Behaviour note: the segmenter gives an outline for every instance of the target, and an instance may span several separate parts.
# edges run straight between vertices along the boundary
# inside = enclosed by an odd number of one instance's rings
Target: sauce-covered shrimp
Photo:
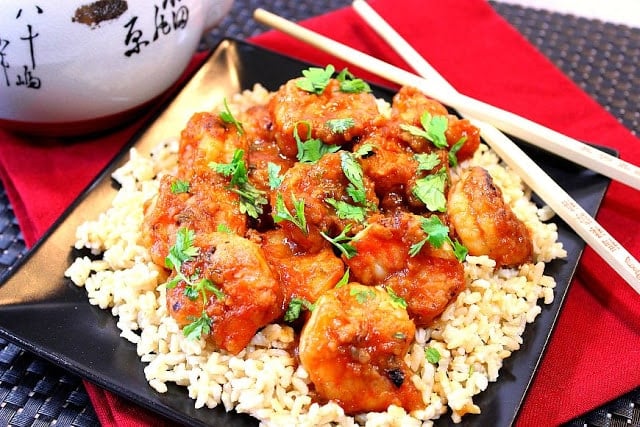
[[[345,261],[354,279],[366,285],[374,285],[383,284],[392,288],[395,293],[406,300],[408,313],[418,326],[426,326],[447,307],[450,301],[464,289],[465,283],[463,266],[456,257],[451,246],[447,242],[438,248],[424,242],[419,251],[411,251],[427,237],[421,226],[424,217],[399,211],[387,216],[379,215],[370,219],[369,226],[355,236],[351,244],[356,250],[356,255]]]
[[[529,229],[516,216],[503,198],[501,190],[495,186],[491,177],[485,169],[478,167],[473,167],[463,171],[459,179],[450,189],[448,197],[447,212],[458,236],[471,255],[486,255],[495,260],[498,266],[523,264],[532,260],[533,247]]]
[[[183,280],[174,287],[167,289],[167,307],[170,314],[181,326],[186,326],[202,316],[204,311],[210,320],[210,333],[203,338],[210,340],[218,347],[235,354],[245,348],[259,329],[278,318],[282,313],[283,292],[281,284],[275,279],[258,244],[232,233],[215,232],[195,237],[194,246],[198,248],[198,254],[181,265],[181,271],[185,277],[195,282],[206,279],[220,292],[208,290],[204,299],[187,289],[188,284]]]
[[[324,400],[335,400],[348,413],[354,413],[386,410],[389,405],[398,405],[409,411],[425,407],[421,393],[412,382],[410,372],[404,360],[415,332],[415,327],[402,305],[394,299],[382,288],[351,283],[325,293],[318,301],[300,336],[299,353],[301,363],[308,373],[318,395]]]

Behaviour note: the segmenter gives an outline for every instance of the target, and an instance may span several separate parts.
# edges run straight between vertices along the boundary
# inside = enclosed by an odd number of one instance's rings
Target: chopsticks
[[[417,87],[427,95],[460,112],[492,124],[503,131],[575,163],[636,189],[640,191],[640,167],[603,152],[581,142],[515,114],[467,96],[438,84],[429,84],[419,77],[413,74],[299,26],[283,18],[259,8],[254,11],[254,17],[257,21],[282,31],[348,62],[366,69],[375,70],[375,74],[397,84]]]
[[[534,123],[518,116],[460,94],[378,15],[364,1],[356,0],[354,6],[357,12],[374,24],[373,28],[383,32],[383,36],[409,64],[419,69],[430,80],[413,74],[305,28],[262,9],[255,9],[254,19],[314,46],[347,62],[358,66],[397,84],[417,87],[427,95],[449,105],[471,120],[481,131],[483,137],[509,167],[516,171],[527,185],[622,277],[636,292],[640,294],[640,263],[602,227],[512,141],[487,121],[519,137],[537,144],[539,139],[545,139],[545,146],[554,145],[542,136],[559,134],[548,129],[540,135],[530,133],[543,127],[538,125],[516,129],[524,123]],[[571,140],[582,147],[577,151],[583,156],[573,153],[573,157],[587,157],[587,162],[609,172],[613,165],[610,161],[596,161],[602,156],[588,156],[590,147],[577,141]],[[640,169],[631,165],[639,171],[621,175],[624,180],[635,188],[640,188]],[[562,135],[563,139],[572,139]],[[632,167],[625,167],[626,172]],[[509,119],[517,124],[510,123]]]

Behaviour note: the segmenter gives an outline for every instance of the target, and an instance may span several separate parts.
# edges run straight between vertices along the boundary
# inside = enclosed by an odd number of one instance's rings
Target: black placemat
[[[634,133],[640,135],[640,29],[501,3],[491,2],[493,7],[563,71]],[[93,426],[99,423],[80,379],[4,340],[0,340],[0,425],[26,426]],[[218,27],[203,39],[201,48],[213,47],[224,36],[246,38],[266,30],[252,19],[253,9],[262,7],[290,19],[300,20],[351,4],[351,0],[333,0],[318,2],[302,2],[294,0],[235,0],[232,12]],[[576,419],[566,425],[571,427],[586,426],[640,426],[640,387],[614,401]],[[11,268],[26,252],[25,244],[4,188],[0,183],[0,281],[10,272]]]

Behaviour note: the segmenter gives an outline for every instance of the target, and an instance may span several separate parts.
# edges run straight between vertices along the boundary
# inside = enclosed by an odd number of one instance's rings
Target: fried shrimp
[[[283,85],[274,95],[269,104],[273,119],[275,139],[283,154],[294,159],[298,151],[297,142],[294,136],[295,129],[301,137],[306,136],[307,130],[311,128],[311,138],[322,140],[326,144],[342,145],[365,133],[372,126],[381,119],[375,97],[370,93],[365,92],[357,93],[349,93],[341,91],[339,82],[332,78],[320,94],[307,92],[298,87],[298,79],[294,79]],[[342,120],[350,119],[351,125],[339,132],[335,131],[326,123],[331,120]]]
[[[491,177],[485,169],[478,167],[474,167],[465,170],[458,181],[450,188],[448,197],[447,212],[458,236],[471,255],[487,255],[494,260],[498,266],[507,266],[523,264],[532,260],[533,248],[530,232],[524,223],[518,219],[503,198],[501,190],[495,186]]]
[[[404,360],[415,332],[415,327],[404,308],[382,288],[365,286],[354,282],[326,293],[318,300],[310,318],[301,333],[299,348],[300,361],[308,373],[318,395],[324,400],[335,400],[348,413],[354,413],[386,410],[389,405],[398,405],[409,411],[425,407],[421,393],[412,382],[411,374]]]
[[[391,288],[406,301],[410,317],[415,321],[417,326],[426,326],[445,309],[449,302],[465,288],[464,271],[462,265],[456,258],[450,245],[445,242],[439,249],[427,243],[423,244],[418,253],[411,253],[411,247],[427,237],[421,227],[422,217],[399,211],[390,216],[380,215],[370,219],[369,226],[355,236],[351,244],[356,250],[356,255],[345,261],[354,279],[366,285],[382,284]]]
[[[199,248],[198,255],[192,260],[185,262],[182,266],[182,273],[187,277],[210,280],[222,292],[217,294],[209,292],[205,304],[201,298],[191,298],[192,293],[184,291],[187,285],[183,280],[175,287],[167,290],[167,307],[170,314],[181,326],[187,325],[199,317],[204,309],[211,320],[210,334],[204,338],[211,340],[217,347],[236,354],[246,347],[259,329],[281,316],[282,312],[283,291],[281,285],[274,277],[259,246],[248,239],[230,233],[215,232],[196,237],[195,246]]]

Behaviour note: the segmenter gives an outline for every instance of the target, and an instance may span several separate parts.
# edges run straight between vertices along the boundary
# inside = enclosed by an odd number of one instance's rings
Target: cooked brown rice
[[[185,387],[196,408],[213,408],[223,404],[224,409],[251,414],[265,425],[338,425],[397,426],[428,425],[449,411],[452,420],[458,423],[465,414],[481,412],[472,398],[498,379],[503,360],[521,347],[523,330],[541,311],[540,305],[552,303],[554,296],[554,278],[544,275],[545,262],[567,255],[557,237],[556,224],[544,222],[552,215],[548,208],[538,208],[530,200],[530,192],[517,175],[501,164],[496,154],[482,144],[473,158],[460,166],[479,165],[487,169],[516,214],[531,229],[534,243],[535,263],[524,265],[517,269],[494,269],[495,263],[487,257],[466,257],[465,269],[468,286],[434,323],[429,329],[418,329],[406,362],[414,374],[411,379],[422,393],[426,409],[406,413],[403,408],[391,406],[386,412],[347,416],[337,403],[318,404],[309,396],[310,382],[307,372],[296,363],[290,351],[294,345],[294,331],[289,325],[272,324],[259,331],[246,349],[235,355],[216,350],[204,341],[188,340],[166,310],[165,289],[166,272],[151,262],[148,251],[140,242],[144,203],[157,194],[160,177],[175,167],[179,142],[173,139],[160,144],[151,154],[141,155],[134,147],[130,153],[130,160],[112,175],[121,184],[110,209],[77,229],[76,249],[88,248],[101,259],[77,258],[65,273],[76,285],[85,287],[90,303],[111,311],[117,318],[122,337],[135,344],[149,385],[162,394],[171,382]],[[264,103],[269,94],[263,87],[257,86],[235,97],[231,109],[237,112],[250,104]],[[424,347],[435,347],[442,356],[436,365],[426,362]]]

